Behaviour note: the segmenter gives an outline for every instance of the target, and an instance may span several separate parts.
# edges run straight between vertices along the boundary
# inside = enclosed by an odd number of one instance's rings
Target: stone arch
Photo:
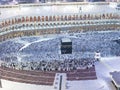
[[[79,19],[77,14],[76,16],[75,14],[75,19],[78,20]]]
[[[5,31],[8,31],[8,28],[6,28]]]
[[[49,24],[52,26],[52,23]]]
[[[81,20],[82,19],[82,15],[79,15],[79,19]]]
[[[40,26],[40,23],[38,23],[38,26]]]
[[[12,30],[14,30],[14,28],[16,27],[12,26]]]
[[[47,17],[46,15],[45,20],[48,21],[48,16]]]
[[[62,21],[61,25],[64,25]]]
[[[56,24],[59,25],[59,22]]]
[[[75,15],[72,15],[72,20],[75,20]]]
[[[29,20],[28,16],[26,16],[26,20],[24,21],[28,22]]]
[[[22,26],[25,27],[27,25],[23,24]]]
[[[93,19],[94,18],[93,13],[91,16],[90,14],[90,19]]]
[[[43,26],[46,24],[42,23]]]
[[[16,17],[15,19],[15,23],[19,22],[18,21]]]
[[[107,14],[106,12],[106,18],[110,17],[109,16],[108,12]]]
[[[53,16],[53,21],[56,21],[56,16]]]
[[[46,23],[46,27],[47,26],[50,24]]]
[[[8,24],[6,19],[5,22],[5,26],[9,25]]]
[[[53,25],[56,25],[56,23],[53,23]]]
[[[30,26],[28,25],[30,24],[26,24],[26,27]]]
[[[32,25],[34,24],[30,24],[30,27],[34,26]]]
[[[71,20],[71,15],[69,15],[68,18],[68,20]]]
[[[71,22],[67,23],[70,25],[71,25]]]
[[[41,19],[39,15],[38,17],[38,21],[41,21]]]
[[[64,20],[67,20],[67,15],[65,15]]]
[[[77,25],[80,23],[76,22]]]
[[[63,15],[61,15],[61,21],[63,21]]]
[[[11,24],[11,20],[9,18],[8,22],[9,26]]]
[[[44,21],[44,16],[42,16],[42,21]]]
[[[71,23],[74,25],[75,25],[75,22]]]
[[[86,14],[84,14],[83,18],[86,20]]]
[[[21,18],[18,18],[18,23],[22,22],[21,21]]]
[[[105,16],[106,15],[102,14],[102,18],[105,18]]]
[[[110,14],[110,18],[114,17],[113,16],[111,12]]]
[[[49,21],[52,21],[52,16],[49,16]]]
[[[17,25],[14,26],[16,30],[18,27]]]
[[[26,21],[25,20],[24,16],[23,18],[22,16],[22,22]]]
[[[65,22],[65,25],[67,25],[67,22]]]
[[[34,22],[38,21],[37,20],[36,16],[34,16]]]
[[[13,18],[12,20],[12,24],[14,24],[15,23]]]
[[[30,16],[30,22],[34,21],[33,20],[32,16]]]
[[[5,25],[4,21],[3,23],[2,21],[2,27],[6,26]]]
[[[57,21],[59,21],[60,17],[58,15],[57,17]]]

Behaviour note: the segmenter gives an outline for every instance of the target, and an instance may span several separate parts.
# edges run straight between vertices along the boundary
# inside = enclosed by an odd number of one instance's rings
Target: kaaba
[[[72,43],[71,39],[67,38],[62,38],[61,41],[61,54],[72,54]]]

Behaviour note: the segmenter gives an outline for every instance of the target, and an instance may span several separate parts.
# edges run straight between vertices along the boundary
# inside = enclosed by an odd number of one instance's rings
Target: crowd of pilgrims
[[[20,70],[34,70],[49,71],[68,71],[80,69],[86,69],[94,66],[94,64],[96,61],[95,59],[91,58],[84,58],[82,59],[77,59],[79,60],[74,59],[58,60],[54,60],[48,61],[44,60],[36,62],[1,62],[1,67],[7,67]]]
[[[64,68],[62,67],[66,67],[64,69],[68,70],[68,68],[71,69],[75,69],[83,67],[88,67],[92,65],[94,65],[94,60],[91,60],[91,58],[94,58],[94,54],[98,49],[101,54],[101,56],[110,55],[120,55],[119,50],[120,52],[120,47],[119,49],[120,44],[116,41],[120,36],[120,32],[116,31],[112,32],[95,32],[89,33],[91,32],[86,33],[76,34],[68,34],[68,36],[62,36],[58,37],[53,36],[52,39],[51,39],[40,41],[39,40],[43,39],[40,37],[26,37],[18,38],[10,40],[5,41],[0,43],[0,60],[3,61],[7,62],[8,63],[3,65],[10,67],[11,65],[15,66],[14,68],[28,69],[39,70],[49,70],[56,69],[58,70]],[[60,48],[61,38],[65,38],[64,37],[70,38],[72,42],[72,54],[68,54],[62,55],[57,51],[60,51]],[[26,45],[25,41],[26,42],[30,45],[22,49],[20,49]],[[16,61],[20,61],[20,63],[19,63]],[[52,38],[50,37],[45,37],[48,38]],[[22,63],[22,62],[26,62],[27,63]],[[17,60],[20,59],[21,58],[21,60]],[[20,58],[18,58],[19,56]],[[82,59],[83,58],[85,59]]]

